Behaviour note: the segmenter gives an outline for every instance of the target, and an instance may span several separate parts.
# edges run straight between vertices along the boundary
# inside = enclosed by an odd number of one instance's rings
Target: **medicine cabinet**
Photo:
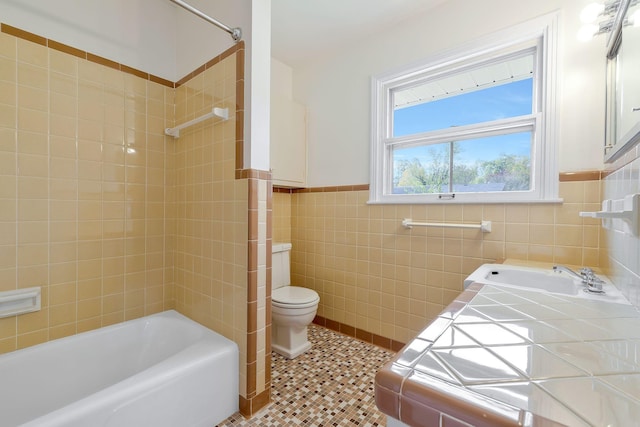
[[[640,21],[640,2],[629,0],[621,0],[607,44],[607,101],[605,155],[605,162],[613,162],[640,141],[640,76],[638,72],[640,68],[640,22],[633,21]]]

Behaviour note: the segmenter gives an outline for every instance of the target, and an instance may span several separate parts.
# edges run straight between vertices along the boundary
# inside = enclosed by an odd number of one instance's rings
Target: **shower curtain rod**
[[[209,16],[205,14],[199,10],[181,0],[169,0],[172,2],[186,10],[196,15],[230,34],[234,41],[239,41],[242,37],[242,30],[238,27],[232,28]]]

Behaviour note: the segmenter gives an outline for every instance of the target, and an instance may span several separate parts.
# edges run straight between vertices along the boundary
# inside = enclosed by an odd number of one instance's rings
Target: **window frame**
[[[559,81],[558,75],[557,14],[550,14],[479,39],[462,47],[372,78],[372,125],[370,196],[368,204],[379,204],[485,203],[561,202],[558,197],[557,134],[556,106]],[[521,54],[528,49],[535,49],[534,66],[537,73],[533,83],[534,93],[532,114],[518,117],[457,127],[453,130],[447,129],[414,134],[398,137],[391,137],[393,121],[393,91],[452,72]],[[393,147],[416,145],[474,138],[485,135],[499,134],[515,127],[532,127],[533,131],[531,163],[532,173],[530,191],[460,193],[451,198],[451,193],[407,194],[392,194],[393,176]]]

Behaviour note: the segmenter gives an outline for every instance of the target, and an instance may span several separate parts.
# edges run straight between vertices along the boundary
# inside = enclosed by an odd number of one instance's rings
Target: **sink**
[[[472,282],[478,282],[486,284],[503,285],[509,285],[521,287],[535,288],[551,292],[564,294],[575,295],[583,288],[582,283],[576,279],[574,279],[564,272],[557,272],[535,268],[514,266],[501,264],[484,264],[468,277],[464,282],[465,288]]]
[[[579,280],[562,271],[555,271],[548,269],[502,264],[483,264],[464,280],[464,289],[474,282],[486,285],[520,288],[528,290],[537,290],[557,294],[624,303],[628,303],[616,287],[603,276],[598,276],[605,281],[603,285],[604,294],[595,294],[584,291],[585,285]]]

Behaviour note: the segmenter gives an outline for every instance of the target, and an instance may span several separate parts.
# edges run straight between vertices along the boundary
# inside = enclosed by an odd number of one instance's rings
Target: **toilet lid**
[[[315,302],[319,299],[319,295],[314,290],[306,288],[293,286],[283,286],[283,287],[273,290],[272,295],[272,301],[282,304],[306,304]]]

